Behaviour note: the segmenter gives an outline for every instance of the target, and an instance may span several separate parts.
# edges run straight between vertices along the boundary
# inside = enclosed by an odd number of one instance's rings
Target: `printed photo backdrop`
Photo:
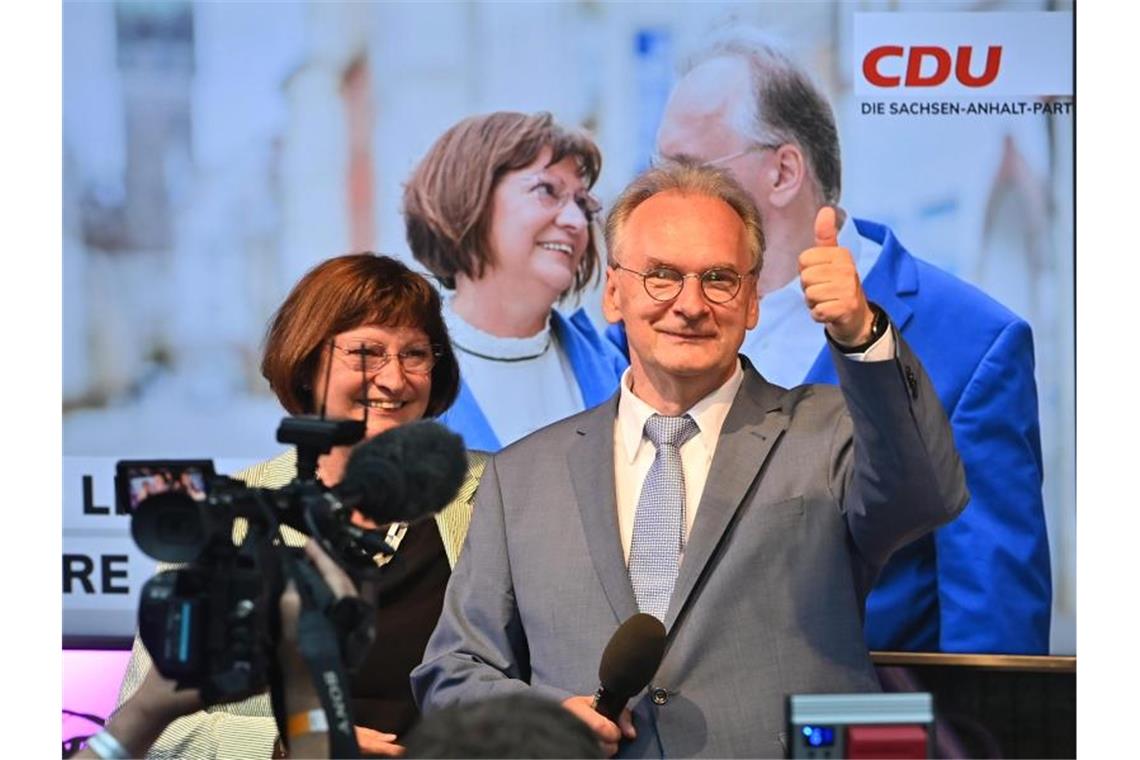
[[[787,43],[832,100],[843,150],[843,207],[890,226],[914,254],[982,288],[1032,325],[1045,474],[1044,488],[1055,590],[1051,651],[1075,654],[1074,330],[1072,3],[64,3],[64,643],[115,646],[130,641],[139,587],[155,565],[130,541],[128,517],[115,512],[114,462],[124,458],[213,458],[219,472],[230,472],[280,452],[273,435],[282,413],[257,369],[266,320],[301,273],[328,256],[365,249],[396,255],[413,265],[398,208],[403,184],[415,164],[442,131],[465,116],[494,110],[549,111],[562,123],[587,128],[601,146],[605,164],[596,191],[605,204],[650,160],[659,121],[681,58],[707,34],[725,24],[754,24]],[[915,89],[905,83],[916,37],[946,33],[945,15],[992,14],[986,23],[1008,51],[1034,47],[1049,81],[965,88],[955,67],[942,79]],[[867,83],[866,55],[876,44],[902,47],[871,73],[899,80],[895,90]],[[1023,31],[1050,11],[1046,25],[1061,23],[1060,42]],[[939,80],[939,53],[918,62],[915,77]],[[581,299],[601,328],[598,291]],[[968,72],[984,78],[980,47]]]

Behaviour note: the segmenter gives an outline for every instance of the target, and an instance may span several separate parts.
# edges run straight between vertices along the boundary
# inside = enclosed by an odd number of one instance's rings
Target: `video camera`
[[[351,669],[362,660],[373,640],[375,619],[371,606],[352,596],[336,600],[313,569],[298,559],[299,550],[286,548],[279,531],[287,525],[313,538],[358,581],[377,571],[376,554],[392,552],[380,532],[359,527],[351,520],[354,510],[378,524],[413,521],[443,508],[455,495],[467,470],[463,439],[434,422],[420,421],[393,428],[354,448],[340,484],[329,489],[315,476],[318,457],[336,446],[356,444],[366,429],[361,421],[292,416],[281,421],[276,440],[297,446],[297,473],[283,488],[257,488],[215,472],[210,461],[122,461],[117,465],[116,488],[120,504],[131,513],[131,534],[142,551],[156,559],[185,566],[161,572],[142,586],[139,613],[139,635],[159,672],[183,688],[199,688],[205,705],[227,702],[260,692],[273,683],[279,624],[277,603],[288,579],[293,577],[306,605],[318,609],[335,629],[339,660]]]

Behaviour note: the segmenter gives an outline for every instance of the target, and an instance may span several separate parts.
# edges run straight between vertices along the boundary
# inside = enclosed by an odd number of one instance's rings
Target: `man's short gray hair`
[[[744,225],[752,272],[759,273],[763,262],[764,236],[760,215],[750,195],[739,184],[726,169],[702,164],[693,160],[679,159],[664,162],[645,171],[633,180],[618,197],[606,219],[604,231],[608,262],[612,266],[617,263],[621,231],[630,216],[637,207],[650,198],[662,192],[675,191],[683,195],[702,196],[721,200],[733,209]]]
[[[755,27],[733,25],[717,33],[683,62],[680,72],[682,76],[706,61],[718,58],[741,58],[748,64],[752,90],[744,117],[731,125],[743,135],[762,144],[796,143],[804,153],[824,205],[838,205],[841,191],[841,163],[838,133],[833,112],[828,100],[809,75],[775,39]]]

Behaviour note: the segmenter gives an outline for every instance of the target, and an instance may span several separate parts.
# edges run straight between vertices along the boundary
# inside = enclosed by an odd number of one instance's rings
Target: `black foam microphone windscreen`
[[[351,454],[341,481],[332,491],[343,504],[354,508],[376,523],[411,522],[443,509],[455,496],[464,479],[467,467],[466,450],[462,438],[436,422],[424,420],[405,424],[384,432],[357,446]]]
[[[606,645],[599,665],[599,676],[600,686],[594,697],[594,709],[615,722],[630,698],[643,689],[654,676],[664,655],[666,640],[666,631],[660,620],[646,613],[637,613],[622,623]]]

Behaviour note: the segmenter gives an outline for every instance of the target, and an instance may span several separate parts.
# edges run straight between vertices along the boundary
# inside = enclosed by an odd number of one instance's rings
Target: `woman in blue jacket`
[[[433,145],[407,182],[403,208],[411,253],[451,291],[445,300],[444,312],[461,369],[462,382],[457,402],[440,420],[464,436],[468,447],[493,452],[541,427],[600,403],[615,391],[627,361],[596,332],[583,308],[566,317],[553,307],[562,299],[579,294],[595,278],[599,258],[595,223],[601,207],[589,191],[600,173],[601,157],[597,146],[585,134],[560,127],[548,113],[497,112],[465,119],[449,129]]]

